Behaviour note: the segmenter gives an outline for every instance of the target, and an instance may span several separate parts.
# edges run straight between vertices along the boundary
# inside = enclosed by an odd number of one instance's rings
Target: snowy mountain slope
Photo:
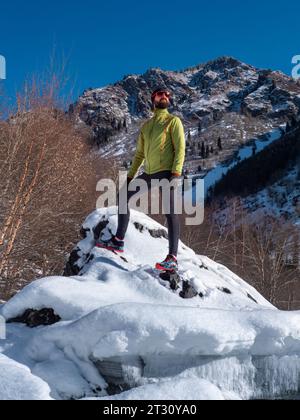
[[[21,315],[27,309],[53,308],[62,320],[54,325],[32,329],[16,323],[7,324],[7,339],[0,342],[0,356],[5,363],[20,363],[32,376],[33,385],[38,379],[50,387],[53,399],[83,398],[142,399],[207,399],[270,398],[299,392],[300,366],[300,312],[285,313],[278,311],[251,287],[227,269],[203,256],[199,256],[180,242],[178,259],[181,273],[185,281],[190,282],[197,293],[192,299],[171,289],[167,283],[159,279],[152,266],[167,250],[165,228],[145,215],[133,210],[127,236],[124,257],[105,250],[94,248],[95,239],[100,233],[107,235],[116,229],[116,207],[95,210],[84,222],[82,231],[86,237],[75,247],[68,269],[78,273],[69,277],[51,277],[38,280],[31,284],[0,308],[0,314],[8,319]],[[0,374],[22,400],[23,394],[14,385],[5,369]],[[43,393],[34,395],[38,399],[49,398],[44,387]],[[0,387],[0,399],[8,396]]]
[[[257,154],[266,148],[271,144],[282,137],[284,135],[286,128],[286,123],[277,128],[269,133],[266,133],[264,139],[254,139],[246,145],[240,148],[240,149],[233,159],[226,163],[220,164],[211,169],[204,178],[205,194],[207,196],[209,189],[213,187],[224,176],[233,168],[241,162],[247,159],[253,155],[253,148],[254,146]]]
[[[266,216],[280,217],[282,221],[290,222],[296,225],[299,224],[300,209],[300,174],[299,170],[300,154],[299,138],[300,132],[300,124],[289,130],[280,140],[269,143],[269,147],[260,150],[257,146],[256,151],[252,158],[246,160],[240,158],[240,164],[231,163],[231,172],[226,171],[227,167],[223,169],[224,177],[219,176],[214,178],[210,177],[209,180],[222,181],[217,183],[214,192],[216,207],[218,203],[218,197],[222,197],[220,198],[231,196],[239,197],[241,206],[248,215],[248,219],[254,221]],[[230,212],[230,207],[228,208],[222,204],[222,209],[216,211],[216,217],[223,217]],[[216,175],[219,175],[221,171],[216,169]],[[211,171],[208,175],[209,176],[215,172]]]
[[[263,189],[256,194],[254,194],[242,199],[243,206],[250,212],[253,218],[263,214],[273,215],[276,217],[282,217],[300,226],[300,190],[299,167],[298,163],[292,167],[285,171],[281,179],[275,182],[268,187]]]

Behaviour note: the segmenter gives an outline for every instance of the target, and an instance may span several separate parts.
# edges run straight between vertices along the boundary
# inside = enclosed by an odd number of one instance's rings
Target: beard
[[[155,107],[159,109],[165,109],[169,107],[169,101],[164,99],[162,99],[158,101],[155,101]]]

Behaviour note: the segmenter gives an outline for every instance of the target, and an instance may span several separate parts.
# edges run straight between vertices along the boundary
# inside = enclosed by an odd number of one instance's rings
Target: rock
[[[22,323],[26,325],[31,328],[37,327],[43,325],[43,326],[52,325],[60,321],[61,320],[60,316],[55,314],[54,310],[50,308],[44,308],[40,310],[27,309],[24,314],[18,317],[11,319],[6,322],[11,323]]]
[[[232,292],[227,288],[219,288],[219,290],[226,294],[232,294]]]
[[[80,267],[77,264],[78,260],[80,259],[80,255],[79,254],[80,250],[76,247],[70,254],[69,258],[66,264],[63,274],[63,276],[67,276],[66,277],[74,275],[78,275],[80,271]]]
[[[189,299],[194,297],[198,295],[198,293],[190,283],[191,282],[185,281],[183,281],[182,290],[179,295],[184,299]],[[202,297],[201,295],[200,297]]]
[[[83,239],[84,239],[86,238],[89,231],[89,229],[86,229],[82,226],[80,230],[80,234]]]
[[[109,222],[108,220],[103,220],[99,222],[96,227],[93,228],[93,230],[94,240],[97,241],[100,236],[101,233],[106,227]]]
[[[135,222],[134,225],[137,230],[139,230],[139,232],[143,232],[144,229],[147,229],[152,237],[156,238],[160,238],[162,237],[168,239],[168,234],[166,230],[162,229],[149,229],[137,222]]]
[[[107,390],[110,395],[116,394],[132,388],[138,385],[138,381],[142,378],[144,370],[145,365],[142,358],[138,356],[123,356],[121,357],[117,356],[99,360],[94,360],[94,364],[109,386]]]
[[[256,303],[258,303],[248,292],[247,296],[248,298]]]
[[[171,284],[170,285],[171,290],[175,290],[174,291],[178,289],[181,282],[181,279],[179,274],[174,270],[175,271],[170,272],[166,271],[159,274],[159,276],[162,280],[167,281]]]

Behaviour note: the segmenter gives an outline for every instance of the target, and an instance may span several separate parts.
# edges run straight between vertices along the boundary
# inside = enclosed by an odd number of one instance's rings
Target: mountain
[[[253,142],[257,138],[266,139],[269,133],[294,123],[300,119],[300,83],[278,71],[259,69],[231,57],[221,57],[209,62],[180,71],[165,71],[155,67],[140,75],[127,75],[120,81],[105,87],[86,90],[70,108],[69,113],[75,116],[77,123],[89,126],[95,142],[104,156],[114,156],[123,161],[132,159],[139,129],[143,121],[152,115],[151,110],[150,93],[156,85],[163,85],[173,92],[171,112],[181,117],[184,123],[187,139],[187,155],[185,167],[191,173],[198,172],[202,175],[231,158],[246,144]],[[204,160],[201,156],[202,142],[209,148],[209,155]],[[221,147],[217,141],[221,138]]]
[[[115,231],[117,222],[116,207],[98,209],[87,218],[81,229],[83,238],[75,247],[67,264],[64,277],[56,276],[36,280],[0,307],[0,314],[8,321],[5,339],[0,341],[0,399],[154,399],[158,400],[181,399],[235,399],[296,397],[299,393],[300,365],[300,312],[281,312],[271,305],[254,289],[225,267],[204,256],[198,255],[180,241],[178,259],[182,281],[177,289],[159,278],[152,265],[167,251],[166,229],[143,213],[132,210],[125,247],[125,255],[118,255],[103,249],[95,248],[95,241],[100,234],[107,235]]]

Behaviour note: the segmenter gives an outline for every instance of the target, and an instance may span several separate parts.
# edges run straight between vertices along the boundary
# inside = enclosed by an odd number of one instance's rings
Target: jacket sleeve
[[[181,176],[184,162],[185,158],[185,147],[186,149],[185,139],[184,128],[180,118],[176,117],[174,123],[171,128],[171,133],[174,150],[174,157],[172,169],[172,174],[177,176]]]
[[[141,130],[138,138],[136,151],[133,160],[132,164],[127,175],[128,177],[133,178],[134,178],[139,169],[143,163],[145,158],[144,153],[144,139],[143,135],[142,130]]]

